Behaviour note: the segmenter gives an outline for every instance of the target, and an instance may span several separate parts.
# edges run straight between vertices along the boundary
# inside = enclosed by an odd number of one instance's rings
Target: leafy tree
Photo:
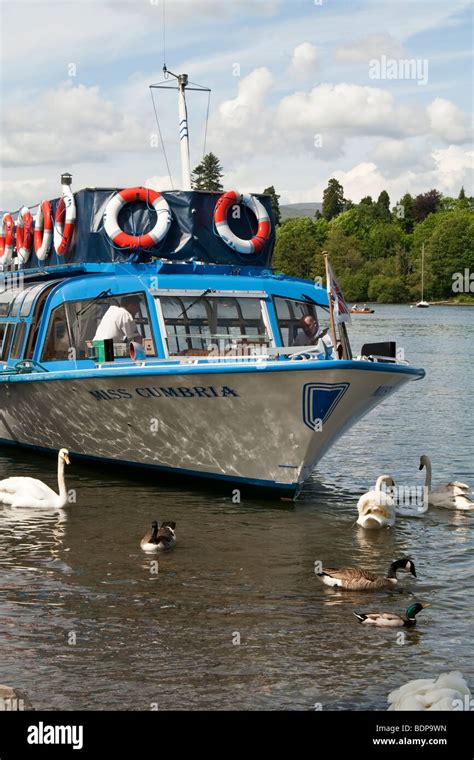
[[[330,178],[328,185],[323,194],[323,198],[322,213],[324,217],[328,221],[339,214],[344,210],[344,193],[342,185],[334,178]]]
[[[288,220],[277,229],[277,234],[274,258],[274,267],[277,271],[281,271],[290,276],[308,279],[312,278],[313,260],[316,252],[321,246],[321,229],[309,218],[296,218]]]
[[[413,212],[413,206],[414,202],[410,193],[406,193],[401,199],[394,210],[394,216],[404,231],[404,232],[410,234],[413,230],[415,222]]]
[[[361,203],[353,208],[340,214],[332,219],[330,223],[331,228],[339,229],[346,235],[354,235],[362,241],[376,222],[376,215],[375,206]]]
[[[379,222],[370,229],[366,242],[366,249],[370,259],[385,258],[393,256],[401,249],[406,248],[406,236],[399,226],[391,223]]]
[[[365,196],[365,197],[361,199],[360,204],[371,206],[373,205],[373,201],[371,196]]]
[[[463,186],[462,185],[458,198],[459,200],[463,200],[466,199],[465,191]]]
[[[280,225],[281,221],[281,214],[280,210],[279,201],[280,195],[277,194],[273,185],[265,189],[264,189],[263,193],[271,196],[271,200],[272,214],[275,226]]]
[[[390,199],[388,194],[384,189],[379,195],[376,204],[376,211],[378,219],[383,222],[391,222],[390,203]]]
[[[437,190],[433,189],[428,192],[415,197],[413,204],[413,215],[416,222],[421,222],[430,214],[435,213],[440,209],[441,195]]]
[[[408,292],[405,283],[401,277],[393,277],[383,274],[379,274],[371,279],[368,288],[368,299],[380,303],[399,303],[408,301]]]
[[[223,186],[221,180],[223,176],[222,167],[218,158],[211,152],[204,156],[203,160],[196,166],[192,173],[192,187],[196,190],[219,191],[223,190]]]

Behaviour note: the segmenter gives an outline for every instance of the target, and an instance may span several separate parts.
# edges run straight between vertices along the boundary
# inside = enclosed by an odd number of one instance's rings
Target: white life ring
[[[150,248],[164,239],[170,227],[172,219],[170,210],[167,202],[161,194],[151,189],[140,187],[121,189],[109,202],[104,213],[104,228],[106,233],[115,245],[121,248]],[[140,201],[152,205],[156,213],[157,217],[155,225],[148,233],[134,236],[126,233],[119,227],[118,220],[119,213],[126,204],[135,201]]]
[[[229,191],[220,196],[216,204],[214,212],[214,220],[217,232],[219,235],[229,247],[241,254],[259,254],[268,240],[269,240],[271,232],[271,221],[262,203],[254,196],[250,194],[240,194],[235,191]],[[239,204],[243,204],[249,208],[256,216],[258,223],[258,228],[256,234],[249,240],[237,237],[231,230],[227,221],[227,216],[230,208]]]
[[[2,218],[0,224],[0,264],[4,265],[10,262],[12,258],[14,247],[14,223],[12,215],[9,213],[5,213]]]
[[[17,219],[16,234],[16,245],[18,261],[20,263],[26,263],[30,257],[33,234],[33,219],[28,207],[24,206],[21,210]]]
[[[41,202],[38,208],[35,219],[34,240],[34,248],[36,255],[39,260],[44,260],[48,255],[51,245],[53,234],[53,222],[51,210],[51,202],[46,200]]]
[[[76,216],[76,209],[74,197],[70,185],[62,184],[63,193],[57,207],[55,215],[54,236],[54,247],[58,255],[63,256],[67,254],[71,245],[74,231]]]

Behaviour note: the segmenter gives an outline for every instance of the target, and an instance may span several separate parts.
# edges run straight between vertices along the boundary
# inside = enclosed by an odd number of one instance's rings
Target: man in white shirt
[[[121,300],[121,306],[111,305],[102,318],[98,326],[93,340],[98,340],[111,339],[116,343],[132,341],[142,343],[142,338],[135,323],[134,319],[140,312],[140,300],[138,296],[134,295],[124,296]]]

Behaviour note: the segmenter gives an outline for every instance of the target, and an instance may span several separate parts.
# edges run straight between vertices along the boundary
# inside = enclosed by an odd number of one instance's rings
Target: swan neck
[[[62,499],[66,499],[67,494],[64,471],[65,467],[65,461],[61,456],[58,460],[58,479],[59,495]]]
[[[427,461],[425,461],[426,474],[425,487],[429,490],[431,489],[432,477],[432,470],[431,463],[428,459]]]

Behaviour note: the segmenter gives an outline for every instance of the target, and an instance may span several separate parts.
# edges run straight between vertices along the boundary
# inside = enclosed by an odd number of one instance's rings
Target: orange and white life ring
[[[104,216],[104,228],[106,233],[115,245],[121,248],[150,248],[164,239],[170,227],[172,219],[170,210],[167,202],[161,194],[151,189],[140,187],[122,189],[114,195],[107,205]],[[127,204],[136,201],[140,201],[152,205],[156,213],[157,217],[155,225],[148,233],[134,236],[126,233],[119,227],[118,216],[122,208]]]
[[[271,222],[267,212],[261,202],[254,196],[250,194],[240,194],[235,191],[229,191],[220,196],[216,204],[214,212],[214,220],[217,232],[219,235],[229,247],[241,254],[258,254],[263,248],[266,242],[269,240],[271,232]],[[239,205],[243,204],[255,214],[258,222],[258,228],[256,234],[250,239],[243,239],[236,236],[231,230],[228,224],[227,219],[228,213],[231,208]]]
[[[30,256],[33,237],[33,219],[28,207],[24,206],[21,210],[17,219],[16,234],[16,245],[17,255],[19,263],[26,263]]]
[[[34,240],[34,248],[36,255],[39,260],[44,260],[48,255],[51,245],[53,234],[53,222],[50,201],[44,200],[39,204],[35,219]]]
[[[5,213],[2,218],[0,224],[0,264],[4,265],[10,262],[12,258],[14,246],[14,223],[12,215],[9,213]]]
[[[56,208],[54,230],[54,247],[58,255],[62,256],[66,255],[70,248],[74,232],[76,216],[76,209],[74,197],[70,185],[62,184],[63,194]]]

